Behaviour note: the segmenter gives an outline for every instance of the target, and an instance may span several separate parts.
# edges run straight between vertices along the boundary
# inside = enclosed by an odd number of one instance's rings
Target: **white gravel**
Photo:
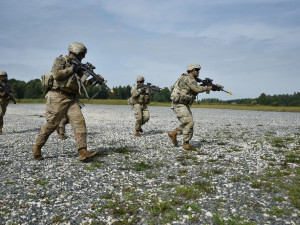
[[[166,133],[180,124],[169,107],[149,107],[150,120],[143,128],[144,132],[141,138],[133,136],[135,120],[130,106],[87,105],[83,109],[88,131],[87,141],[89,150],[100,150],[99,156],[87,163],[79,162],[73,134],[70,125],[67,126],[67,140],[59,140],[56,133],[52,134],[42,151],[45,160],[35,161],[32,155],[32,148],[40,128],[45,122],[45,104],[22,104],[20,105],[9,105],[4,120],[3,135],[0,135],[0,224],[171,224],[300,224],[299,211],[293,203],[288,192],[276,179],[282,179],[282,176],[269,175],[271,170],[287,172],[283,176],[287,182],[299,175],[299,160],[300,138],[300,113],[243,111],[208,109],[192,109],[195,123],[194,134],[191,144],[197,147],[197,152],[188,152],[179,147],[173,147]],[[283,141],[284,147],[276,147],[273,142],[275,138]],[[286,161],[287,155],[296,154],[296,161]]]

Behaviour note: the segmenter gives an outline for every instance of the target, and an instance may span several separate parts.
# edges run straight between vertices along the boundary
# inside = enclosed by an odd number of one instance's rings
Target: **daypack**
[[[54,81],[54,77],[53,77],[52,73],[47,73],[41,76],[42,83],[42,87],[46,88],[46,90],[50,90],[53,86]]]

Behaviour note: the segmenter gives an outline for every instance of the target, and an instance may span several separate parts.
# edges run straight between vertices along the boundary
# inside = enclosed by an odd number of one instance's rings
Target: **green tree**
[[[44,92],[42,87],[41,80],[39,79],[33,79],[35,80],[31,80],[26,84],[26,88],[25,92],[24,97],[30,99],[36,99],[43,98],[44,96]]]
[[[19,99],[23,99],[25,94],[26,86],[26,82],[14,79],[10,79],[9,81],[12,87],[14,94],[15,98]]]

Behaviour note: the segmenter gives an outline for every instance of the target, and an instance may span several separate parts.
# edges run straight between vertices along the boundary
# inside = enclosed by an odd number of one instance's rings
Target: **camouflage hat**
[[[192,63],[187,66],[187,71],[192,71],[194,69],[199,69],[200,71],[201,67],[199,64],[195,63]]]
[[[87,49],[83,44],[78,42],[75,42],[71,44],[71,46],[70,44],[68,48],[69,52],[77,54],[83,53],[87,53]]]
[[[7,76],[7,73],[4,71],[0,71],[0,76]]]
[[[143,76],[139,76],[136,78],[136,82],[141,82],[145,80]]]

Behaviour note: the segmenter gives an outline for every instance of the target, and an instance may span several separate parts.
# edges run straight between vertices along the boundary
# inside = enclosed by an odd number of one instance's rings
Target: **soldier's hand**
[[[222,88],[222,86],[218,84],[214,85],[213,83],[212,87],[212,91],[220,91]]]

